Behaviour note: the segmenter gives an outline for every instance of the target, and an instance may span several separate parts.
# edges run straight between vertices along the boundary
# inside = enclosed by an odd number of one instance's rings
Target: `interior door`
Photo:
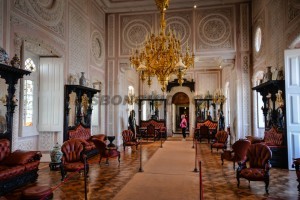
[[[286,101],[286,116],[287,134],[288,156],[288,164],[289,169],[293,169],[292,166],[293,158],[300,158],[300,49],[296,49],[292,50],[285,50],[285,81],[286,93],[285,97]]]

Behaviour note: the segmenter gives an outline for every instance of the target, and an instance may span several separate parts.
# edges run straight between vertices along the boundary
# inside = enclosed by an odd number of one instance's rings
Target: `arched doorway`
[[[177,133],[181,133],[180,123],[181,119],[181,115],[185,114],[188,123],[189,125],[189,105],[190,103],[188,95],[183,92],[176,92],[172,98],[172,104],[173,122],[173,128],[172,132],[176,134]],[[189,128],[188,126],[187,133],[189,133]]]

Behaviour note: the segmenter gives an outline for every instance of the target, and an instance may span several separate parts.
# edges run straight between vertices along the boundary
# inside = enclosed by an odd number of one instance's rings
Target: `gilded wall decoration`
[[[40,23],[61,36],[64,36],[65,32],[64,12],[65,6],[65,1],[63,0],[46,0],[42,1],[30,0],[16,0],[14,4],[14,8],[31,17]]]
[[[103,37],[100,32],[96,31],[95,30],[92,34],[92,38],[91,43],[92,41],[91,48],[91,54],[95,63],[98,65],[102,65],[103,66],[105,54],[104,41]]]
[[[233,22],[234,12],[232,7],[226,7],[228,8],[212,9],[204,9],[206,10],[200,9],[196,14],[196,22],[199,22],[195,25],[196,31],[196,37],[197,35],[196,42],[197,40],[196,47],[196,51],[201,51],[211,49],[234,49],[234,43]]]
[[[136,49],[138,47],[142,46],[145,41],[147,34],[148,36],[151,31],[154,33],[154,31],[152,27],[153,16],[149,15],[142,15],[138,16],[121,16],[120,20],[121,30],[120,32],[122,33],[120,40],[121,40],[121,55],[130,55],[132,49]]]
[[[288,0],[288,23],[292,22],[295,18],[300,15],[300,1],[298,0]]]
[[[69,46],[69,73],[75,74],[81,72],[86,71],[87,69],[88,57],[88,47],[89,35],[88,20],[78,13],[74,8],[70,7],[69,14],[69,42],[68,40]]]

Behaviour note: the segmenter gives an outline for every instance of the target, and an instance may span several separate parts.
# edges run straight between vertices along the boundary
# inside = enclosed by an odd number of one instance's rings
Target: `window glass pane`
[[[34,72],[32,71],[36,71],[36,67],[32,59],[30,58],[29,58],[25,60],[25,69]]]
[[[31,80],[24,80],[24,96],[23,113],[23,126],[32,126],[33,124],[33,90],[34,92],[33,83],[35,83]]]
[[[262,109],[264,104],[263,105],[262,97],[259,92],[258,94],[257,92],[257,109],[258,107],[257,114],[258,124],[258,128],[264,128],[265,126],[264,116],[263,113]]]

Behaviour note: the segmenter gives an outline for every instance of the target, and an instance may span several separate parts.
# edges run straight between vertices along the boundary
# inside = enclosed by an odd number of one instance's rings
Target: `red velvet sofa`
[[[38,175],[38,167],[40,163],[40,159],[42,155],[40,151],[25,151],[17,150],[11,153],[10,150],[10,141],[6,139],[0,139],[0,196],[1,196],[11,191],[28,183],[37,181]]]
[[[68,133],[68,140],[70,140],[74,139],[79,140],[85,145],[85,149],[87,157],[89,158],[99,153],[93,141],[93,138],[96,138],[104,142],[107,140],[106,135],[103,134],[91,135],[91,131],[90,128],[86,128],[80,124],[72,130],[69,130]]]

